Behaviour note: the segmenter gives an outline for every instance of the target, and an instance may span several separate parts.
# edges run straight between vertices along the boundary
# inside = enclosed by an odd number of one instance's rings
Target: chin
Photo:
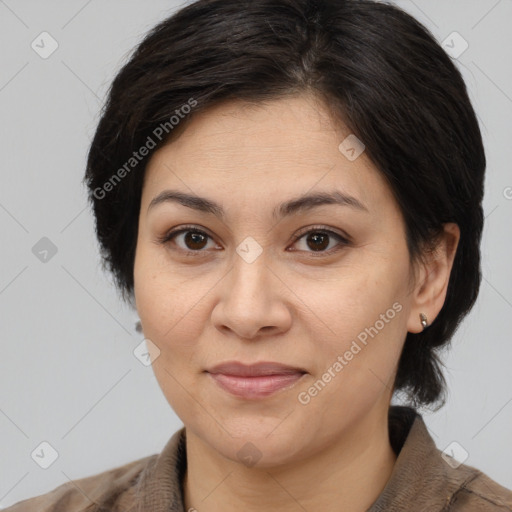
[[[240,418],[234,419],[225,425],[227,432],[223,430],[214,433],[211,429],[206,429],[199,434],[206,444],[226,458],[250,468],[252,467],[260,469],[282,466],[296,461],[298,453],[303,451],[305,440],[303,429],[298,428],[297,421],[293,422],[289,425],[283,425],[290,419],[269,418]],[[294,427],[291,431],[290,426]]]

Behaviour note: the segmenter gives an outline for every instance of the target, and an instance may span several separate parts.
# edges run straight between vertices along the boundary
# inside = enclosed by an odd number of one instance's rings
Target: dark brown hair
[[[405,392],[414,403],[426,405],[445,401],[445,382],[437,349],[448,345],[452,335],[477,298],[481,277],[479,249],[483,226],[482,201],[486,160],[479,126],[460,72],[426,27],[394,5],[367,0],[197,0],[161,22],[149,32],[114,79],[89,152],[85,178],[96,221],[96,230],[104,266],[111,271],[124,300],[133,300],[133,270],[144,169],[153,151],[185,129],[193,115],[232,98],[256,103],[311,91],[322,99],[332,116],[348,127],[365,145],[367,155],[387,180],[404,217],[411,261],[420,261],[427,247],[431,247],[445,222],[456,222],[462,232],[450,279],[445,303],[437,318],[423,333],[408,333],[395,378],[395,391]]]

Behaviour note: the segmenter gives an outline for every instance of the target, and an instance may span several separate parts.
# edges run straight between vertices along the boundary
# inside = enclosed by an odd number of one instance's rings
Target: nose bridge
[[[271,271],[268,266],[268,251],[265,251],[261,245],[250,237],[242,242],[236,249],[236,254],[234,258],[233,268],[231,273],[229,294],[239,302],[246,299],[251,302],[255,300],[264,298],[268,301],[269,297],[267,294],[271,288],[269,277],[268,275]]]
[[[233,266],[224,284],[224,289],[219,303],[213,312],[213,320],[217,328],[228,329],[240,337],[247,339],[254,338],[264,327],[266,333],[285,330],[290,327],[291,315],[283,300],[279,295],[281,288],[268,260],[268,254],[261,246],[257,247],[254,241],[246,240],[237,247],[237,253],[234,258]]]

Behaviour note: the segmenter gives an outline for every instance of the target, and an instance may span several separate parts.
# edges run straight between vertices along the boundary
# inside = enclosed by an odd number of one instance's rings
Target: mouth
[[[261,362],[254,364],[248,365],[235,361],[220,364],[205,371],[215,382],[220,388],[237,397],[247,399],[259,399],[264,398],[282,390],[290,388],[294,385],[307,374],[305,369],[272,362]]]

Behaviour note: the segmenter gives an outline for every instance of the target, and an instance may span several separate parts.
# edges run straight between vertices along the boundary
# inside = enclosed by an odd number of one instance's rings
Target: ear
[[[420,319],[420,313],[425,314],[429,325],[433,322],[444,305],[451,271],[460,238],[460,229],[456,223],[445,223],[443,231],[439,237],[438,243],[434,252],[427,254],[427,262],[420,265],[415,287],[412,292],[410,314],[407,324],[408,332],[420,333],[423,329]]]

